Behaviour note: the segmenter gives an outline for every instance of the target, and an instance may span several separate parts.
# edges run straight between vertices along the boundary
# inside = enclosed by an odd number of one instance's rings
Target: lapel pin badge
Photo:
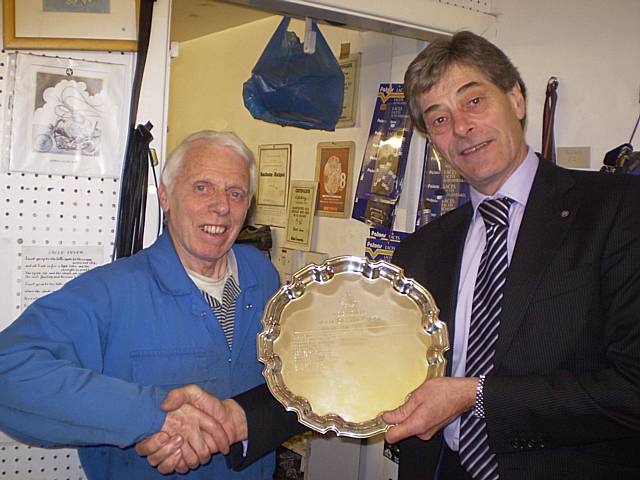
[[[563,210],[560,215],[563,218],[567,218],[568,216],[569,218],[570,212],[569,210]]]

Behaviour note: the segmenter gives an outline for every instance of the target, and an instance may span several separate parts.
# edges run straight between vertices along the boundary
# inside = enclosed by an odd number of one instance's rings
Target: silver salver
[[[443,354],[449,347],[446,325],[438,319],[439,311],[431,294],[417,282],[404,276],[402,269],[384,261],[372,262],[362,257],[342,256],[326,260],[322,265],[310,264],[299,271],[268,301],[262,321],[263,330],[258,339],[258,357],[265,365],[263,373],[271,394],[289,410],[296,412],[301,423],[322,434],[332,429],[339,435],[363,439],[385,431],[390,427],[382,419],[382,413],[400,406],[412,391],[428,379],[445,375],[445,361]]]

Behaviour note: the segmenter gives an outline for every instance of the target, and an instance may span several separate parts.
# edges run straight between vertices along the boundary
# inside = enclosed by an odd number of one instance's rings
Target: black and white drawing
[[[103,81],[99,79],[94,79],[61,75],[41,72],[37,72],[34,120],[34,142],[33,149],[38,152],[49,152],[74,155],[80,153],[87,155],[97,155],[100,150],[102,117],[104,113],[99,96],[102,91]]]
[[[121,64],[49,57],[17,53],[15,64],[15,85],[13,91],[13,108],[11,112],[11,127],[10,170],[64,175],[118,177],[121,169],[127,138],[127,118],[130,87],[126,81],[131,71],[131,63]]]

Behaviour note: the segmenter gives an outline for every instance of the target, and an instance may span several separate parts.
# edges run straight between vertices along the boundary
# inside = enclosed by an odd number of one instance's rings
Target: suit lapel
[[[494,360],[495,368],[499,367],[523,320],[526,311],[543,274],[560,247],[578,208],[578,198],[571,191],[574,181],[566,172],[541,159],[532,187],[519,231],[517,240],[507,275],[500,319],[499,335]]]
[[[433,252],[436,257],[434,261],[426,265],[425,271],[427,275],[426,284],[433,295],[440,310],[440,319],[446,323],[448,328],[450,349],[446,355],[448,360],[447,367],[447,374],[450,374],[451,364],[451,356],[453,348],[455,331],[455,315],[458,293],[459,274],[465,240],[472,212],[471,202],[461,206],[458,211],[448,217],[447,222],[440,225],[440,234],[439,243],[442,247]],[[431,276],[435,281],[430,281]],[[427,258],[433,258],[430,254]]]

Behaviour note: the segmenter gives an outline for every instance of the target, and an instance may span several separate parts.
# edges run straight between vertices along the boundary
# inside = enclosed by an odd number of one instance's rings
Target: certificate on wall
[[[291,184],[288,205],[288,216],[285,240],[285,247],[295,249],[309,251],[311,247],[314,211],[316,203],[317,183],[309,181],[293,181]]]
[[[352,161],[355,147],[355,142],[326,142],[318,144],[315,178],[318,183],[318,195],[316,209],[316,215],[323,216],[344,218],[349,215],[350,203]]]
[[[287,197],[289,188],[290,176],[291,144],[268,144],[258,146],[258,182],[256,196],[256,210],[254,222],[258,224],[285,227],[287,219]]]
[[[360,53],[358,53],[343,59],[339,59],[339,64],[344,76],[344,92],[342,113],[337,122],[336,128],[343,128],[355,126],[355,122],[357,107],[359,77],[360,59]]]

